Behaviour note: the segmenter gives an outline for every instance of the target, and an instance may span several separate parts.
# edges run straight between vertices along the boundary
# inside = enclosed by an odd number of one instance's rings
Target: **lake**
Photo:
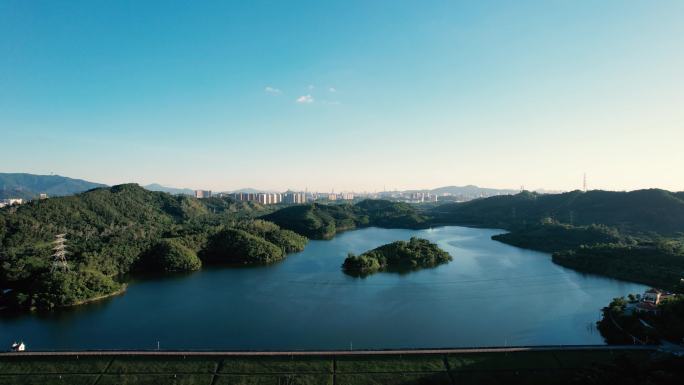
[[[503,231],[449,226],[423,230],[366,228],[343,233],[328,241],[311,241],[302,252],[290,255],[282,262],[266,266],[235,268],[207,268],[192,274],[132,281],[126,294],[93,304],[44,314],[5,315],[0,318],[0,341],[8,347],[12,341],[23,338],[29,349],[155,349],[159,340],[161,349],[220,349],[224,350],[289,349],[343,349],[583,344],[604,344],[594,325],[600,317],[600,309],[614,297],[643,292],[646,286],[576,272],[554,264],[548,254],[513,247],[491,240],[491,236]],[[439,267],[406,273],[379,273],[363,278],[349,277],[339,268],[348,252],[359,253],[396,240],[408,240],[412,235],[431,240],[450,253],[455,260]]]

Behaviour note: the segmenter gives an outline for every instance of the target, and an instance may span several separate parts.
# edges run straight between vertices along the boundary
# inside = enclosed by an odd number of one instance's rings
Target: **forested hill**
[[[446,204],[433,208],[430,213],[436,222],[453,223],[505,228],[509,229],[528,224],[537,223],[546,218],[571,225],[581,225],[602,224],[616,228],[625,233],[647,233],[652,232],[664,235],[672,235],[684,232],[684,193],[674,193],[657,189],[626,192],[603,191],[599,190],[585,192],[576,191],[560,194],[540,194],[524,192],[515,195],[499,196],[458,203]]]
[[[37,198],[40,193],[45,193],[53,197],[70,195],[86,191],[95,188],[106,186],[103,184],[97,183],[55,175],[39,175],[23,173],[0,173],[0,199],[5,198],[15,198],[30,199]]]
[[[316,203],[287,207],[267,215],[263,219],[273,222],[284,228],[289,229],[310,238],[319,239],[330,239],[338,232],[360,227],[372,226],[402,228],[420,228],[428,226],[429,222],[427,217],[420,213],[412,206],[405,203],[382,200],[372,200],[368,199],[355,204],[320,204]]]
[[[675,290],[684,276],[684,194],[655,189],[625,192],[592,191],[586,192],[576,191],[560,194],[542,195],[526,192],[510,196],[499,196],[462,203],[441,205],[429,211],[435,223],[468,225],[508,229],[509,233],[497,235],[493,239],[517,246],[553,253],[553,261],[561,265],[583,271]]]
[[[148,191],[134,183],[106,188],[94,189],[78,195],[30,202],[24,205],[0,209],[0,289],[11,289],[11,296],[0,297],[0,306],[47,308],[78,303],[115,292],[121,288],[124,274],[135,271],[163,272],[197,270],[203,263],[261,263],[274,261],[284,257],[286,253],[303,249],[307,239],[290,231],[282,230],[276,225],[252,218],[265,212],[265,207],[253,203],[238,202],[225,198],[198,199]],[[69,272],[51,272],[52,241],[61,233],[66,233],[69,265]]]

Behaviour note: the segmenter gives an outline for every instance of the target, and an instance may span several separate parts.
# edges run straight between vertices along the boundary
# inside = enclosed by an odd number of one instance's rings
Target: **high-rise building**
[[[278,193],[258,193],[255,200],[261,204],[268,205],[281,203],[282,201],[282,194]]]
[[[195,198],[201,199],[204,198],[208,198],[212,196],[212,192],[209,190],[195,190],[194,192]]]
[[[344,192],[340,194],[340,199],[345,200],[353,200],[354,198],[354,193],[350,192]]]
[[[305,193],[299,192],[293,192],[289,191],[291,192],[286,192],[283,197],[283,202],[289,204],[302,204],[306,202],[306,197]]]

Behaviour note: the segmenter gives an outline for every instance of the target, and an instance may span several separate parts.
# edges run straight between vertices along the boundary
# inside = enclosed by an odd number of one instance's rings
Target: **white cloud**
[[[297,101],[295,102],[305,104],[309,104],[314,102],[314,98],[309,94],[301,96],[295,100]]]
[[[327,90],[329,90],[329,92],[333,93],[337,92],[336,88],[332,87],[331,87]]]
[[[280,89],[269,86],[266,86],[264,90],[265,92],[270,94],[273,95],[279,95],[283,92]]]
[[[313,84],[309,84],[311,85],[308,85],[308,89],[311,90],[315,89],[315,86]]]

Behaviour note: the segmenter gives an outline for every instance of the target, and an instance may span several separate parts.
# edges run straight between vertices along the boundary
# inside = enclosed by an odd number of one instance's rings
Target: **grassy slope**
[[[247,357],[188,356],[170,357],[69,357],[45,359],[26,356],[0,357],[0,384],[92,384],[96,379],[98,384],[287,384],[313,385],[334,383],[347,385],[360,384],[449,384],[506,383],[514,384],[533,383],[546,384],[550,383],[571,384],[636,383],[668,384],[684,374],[683,359],[655,355],[647,351],[580,351],[565,351],[431,355],[402,355],[317,357],[313,356]]]

